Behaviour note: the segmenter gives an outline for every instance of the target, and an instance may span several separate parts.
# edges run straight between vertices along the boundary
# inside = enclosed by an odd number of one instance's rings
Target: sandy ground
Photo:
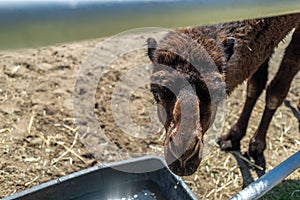
[[[96,120],[102,130],[101,134],[105,136],[106,142],[100,142],[102,136],[85,135],[81,141],[82,132],[74,116],[74,109],[78,110],[74,102],[76,87],[74,86],[85,63],[93,58],[102,48],[94,49],[102,40],[89,41],[38,48],[14,51],[0,52],[0,189],[0,197],[4,197],[47,181],[91,166],[135,156],[148,154],[163,155],[163,140],[161,126],[157,120],[152,97],[145,79],[142,85],[135,90],[129,99],[129,115],[114,116],[111,109],[117,109],[112,98],[126,98],[116,88],[123,85],[126,91],[137,82],[124,81],[128,73],[135,81],[140,77],[147,77],[151,71],[150,63],[145,54],[145,49],[139,49],[127,52],[112,60],[97,83],[95,97],[92,101]],[[200,199],[227,199],[231,197],[241,189],[242,183],[241,173],[233,156],[228,153],[221,152],[214,144],[196,173],[189,177],[184,177],[185,181]],[[267,161],[267,170],[269,170],[300,149],[300,143],[299,112],[292,112],[300,94],[300,73],[293,82],[287,99],[292,107],[282,105],[275,114],[268,133],[268,144],[265,154]],[[225,124],[219,133],[225,134],[238,117],[245,97],[245,84],[237,88],[233,94],[226,100],[226,111]],[[264,93],[259,100],[256,106],[249,125],[247,137],[243,141],[243,151],[246,147],[250,137],[255,131],[260,119],[264,106]],[[285,47],[280,47],[271,62],[270,77],[274,76]],[[133,122],[144,128],[141,132],[130,126],[125,126],[125,133],[118,124],[122,119],[131,118]],[[146,40],[146,36],[129,35],[124,42],[134,43]],[[300,169],[286,179],[298,182],[300,187]],[[123,46],[116,42],[112,42],[109,48],[112,52]],[[142,65],[142,70],[137,74],[133,74],[130,70]],[[94,138],[100,137],[99,141]]]

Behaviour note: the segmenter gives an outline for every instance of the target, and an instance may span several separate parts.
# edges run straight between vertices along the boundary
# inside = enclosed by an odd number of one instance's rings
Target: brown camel
[[[298,26],[300,22],[300,14],[286,15],[260,19],[253,19],[200,27],[184,28],[169,33],[158,43],[152,38],[148,38],[148,55],[154,66],[151,78],[151,90],[158,105],[158,114],[167,132],[165,140],[165,158],[171,170],[179,175],[191,175],[196,171],[202,158],[203,136],[213,122],[219,104],[225,96],[230,94],[238,85],[247,80],[247,99],[240,118],[227,135],[220,138],[218,142],[222,150],[240,150],[240,140],[244,137],[252,109],[263,90],[266,86],[268,70],[268,61],[278,43],[294,28],[296,28],[292,37],[292,41],[287,48],[278,72],[267,88],[265,109],[259,126],[249,145],[248,154],[254,159],[256,164],[265,169],[265,159],[263,153],[266,147],[266,135],[269,124],[277,108],[281,105],[287,94],[292,80],[300,68],[300,30]]]

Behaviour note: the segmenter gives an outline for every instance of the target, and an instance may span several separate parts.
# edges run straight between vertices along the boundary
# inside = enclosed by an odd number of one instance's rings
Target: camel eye
[[[151,91],[156,102],[159,102],[161,100],[158,90],[152,89]]]
[[[156,102],[158,103],[163,100],[169,101],[170,100],[174,99],[175,95],[174,96],[173,92],[166,87],[160,86],[159,87],[153,86],[151,89],[151,91]]]

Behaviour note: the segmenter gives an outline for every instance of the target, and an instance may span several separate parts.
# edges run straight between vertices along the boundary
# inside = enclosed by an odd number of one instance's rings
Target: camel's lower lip
[[[180,160],[176,160],[176,161],[168,165],[171,171],[176,174],[180,176],[189,176],[195,173],[196,172],[201,161],[201,159],[194,159],[196,160],[189,161],[183,165],[181,164]]]
[[[199,140],[194,147],[194,148],[190,155],[188,155],[188,156],[184,154],[179,157],[178,157],[173,153],[174,151],[170,149],[171,148],[167,146],[165,150],[165,154],[166,160],[171,171],[176,174],[182,176],[188,176],[194,174],[197,169],[201,161],[202,155],[202,149],[203,145],[201,141]]]

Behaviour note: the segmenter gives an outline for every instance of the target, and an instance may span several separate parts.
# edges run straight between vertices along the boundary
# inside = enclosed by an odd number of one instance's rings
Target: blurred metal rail
[[[290,174],[300,167],[300,150],[293,155],[284,161],[272,170],[251,184],[234,196],[231,200],[253,200],[261,198],[264,194],[271,190],[271,189],[277,185],[285,178]]]
[[[64,42],[75,41],[109,36],[129,29],[145,27],[159,27],[170,28],[175,27],[207,24],[248,18],[261,17],[290,13],[300,12],[300,4],[299,0],[263,0],[191,0],[130,0],[117,1],[93,0],[63,0],[59,2],[57,0],[39,1],[29,0],[25,1],[19,0],[17,4],[15,0],[2,0],[0,3],[0,50],[42,46]]]

